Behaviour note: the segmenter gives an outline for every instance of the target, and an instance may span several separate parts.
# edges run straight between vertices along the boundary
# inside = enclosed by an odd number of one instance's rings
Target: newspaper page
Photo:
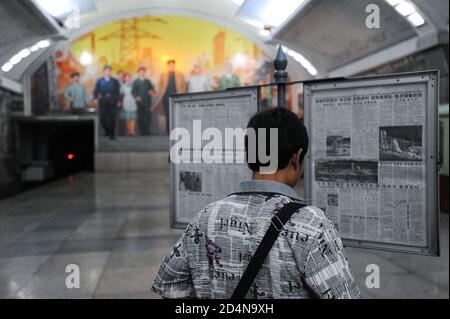
[[[336,225],[342,238],[422,247],[427,244],[425,177],[426,173],[424,161],[426,128],[426,84],[422,83],[407,84],[333,90],[314,90],[311,97],[311,123],[312,203],[325,211],[328,216]]]
[[[188,163],[184,162],[177,164],[172,163],[171,177],[172,187],[174,216],[175,226],[183,227],[203,208],[210,203],[222,199],[237,189],[238,185],[242,182],[251,179],[251,171],[244,162],[236,163],[236,158],[244,159],[245,150],[243,140],[241,144],[237,143],[231,147],[225,146],[225,128],[240,129],[245,130],[250,119],[258,110],[257,89],[243,89],[236,91],[185,95],[171,99],[173,106],[171,110],[172,122],[171,129],[177,127],[186,128],[193,138],[194,132],[194,121],[201,121],[201,130],[204,131],[208,128],[215,128],[220,131],[223,141],[223,147],[220,154],[214,154],[214,158],[218,157],[219,161],[212,163],[205,163],[200,155],[209,140],[204,140],[197,147],[191,142],[191,148],[182,155],[189,157],[193,160]]]

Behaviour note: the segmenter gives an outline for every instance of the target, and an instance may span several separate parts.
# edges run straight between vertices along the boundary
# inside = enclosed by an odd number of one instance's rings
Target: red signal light
[[[75,157],[75,155],[71,153],[67,155],[67,159],[70,160],[74,159]]]

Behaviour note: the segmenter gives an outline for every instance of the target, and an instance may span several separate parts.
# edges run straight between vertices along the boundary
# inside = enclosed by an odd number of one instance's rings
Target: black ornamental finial
[[[277,51],[276,56],[274,60],[274,66],[276,71],[283,71],[286,69],[288,61],[284,52],[281,45],[279,45]]]
[[[278,90],[278,107],[286,107],[286,84],[288,77],[288,73],[286,70],[288,62],[285,54],[283,50],[281,45],[279,45],[277,51],[276,56],[273,62],[275,70],[274,75],[275,80],[277,84]]]

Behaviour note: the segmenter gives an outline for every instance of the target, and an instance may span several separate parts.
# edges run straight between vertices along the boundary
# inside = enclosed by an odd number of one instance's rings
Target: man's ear
[[[291,159],[291,164],[292,164],[294,168],[298,169],[300,165],[299,158],[300,160],[300,156],[303,151],[303,150],[301,147],[298,152],[293,154],[292,158]]]

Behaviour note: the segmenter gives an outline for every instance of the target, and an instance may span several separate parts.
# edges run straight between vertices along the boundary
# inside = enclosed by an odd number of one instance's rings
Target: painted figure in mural
[[[118,70],[116,74],[116,78],[119,82],[121,85],[125,83],[125,75],[126,75],[124,71],[121,69],[119,70]]]
[[[195,64],[191,73],[191,76],[188,82],[188,92],[191,93],[209,91],[211,90],[211,83],[209,77],[205,74],[204,74],[200,64]]]
[[[71,83],[66,88],[64,92],[64,97],[69,106],[70,110],[74,113],[78,113],[82,112],[87,104],[87,94],[86,89],[83,84],[80,83],[80,73],[76,72],[71,74]]]
[[[115,135],[117,107],[120,97],[120,84],[118,80],[112,77],[112,67],[109,65],[105,65],[103,69],[103,76],[97,80],[94,91],[94,100],[99,107],[100,122],[105,132],[105,135],[110,137],[111,140],[115,139]]]
[[[139,67],[137,71],[139,77],[133,82],[132,89],[132,93],[137,103],[137,122],[138,130],[140,135],[150,135],[151,118],[151,114],[150,110],[152,102],[152,96],[156,95],[153,83],[149,79],[145,77],[146,71],[146,67]]]
[[[123,119],[124,110],[123,107],[123,101],[124,97],[122,93],[122,88],[125,83],[125,71],[121,69],[119,69],[116,73],[116,79],[119,81],[121,89],[121,95],[118,103],[118,107],[119,111],[117,115],[119,115],[116,120],[117,132],[118,135],[127,135],[127,124],[125,119]]]
[[[214,76],[212,79],[212,83],[211,87],[213,91],[217,91],[221,89],[220,86],[220,77],[218,76]]]
[[[234,87],[240,87],[241,85],[238,75],[233,73],[233,67],[231,63],[226,63],[225,66],[225,72],[222,76],[220,80],[220,89],[226,89]]]
[[[136,135],[136,118],[137,104],[134,96],[132,92],[133,88],[133,82],[131,74],[127,73],[124,76],[124,83],[121,87],[121,94],[123,97],[122,109],[121,114],[121,118],[126,121],[127,133],[132,136]]]
[[[186,84],[184,76],[179,72],[176,71],[176,61],[172,59],[167,62],[168,71],[161,74],[159,84],[159,92],[160,96],[158,100],[152,108],[152,111],[161,110],[162,106],[166,119],[166,129],[169,133],[169,97],[174,94],[186,92]]]

